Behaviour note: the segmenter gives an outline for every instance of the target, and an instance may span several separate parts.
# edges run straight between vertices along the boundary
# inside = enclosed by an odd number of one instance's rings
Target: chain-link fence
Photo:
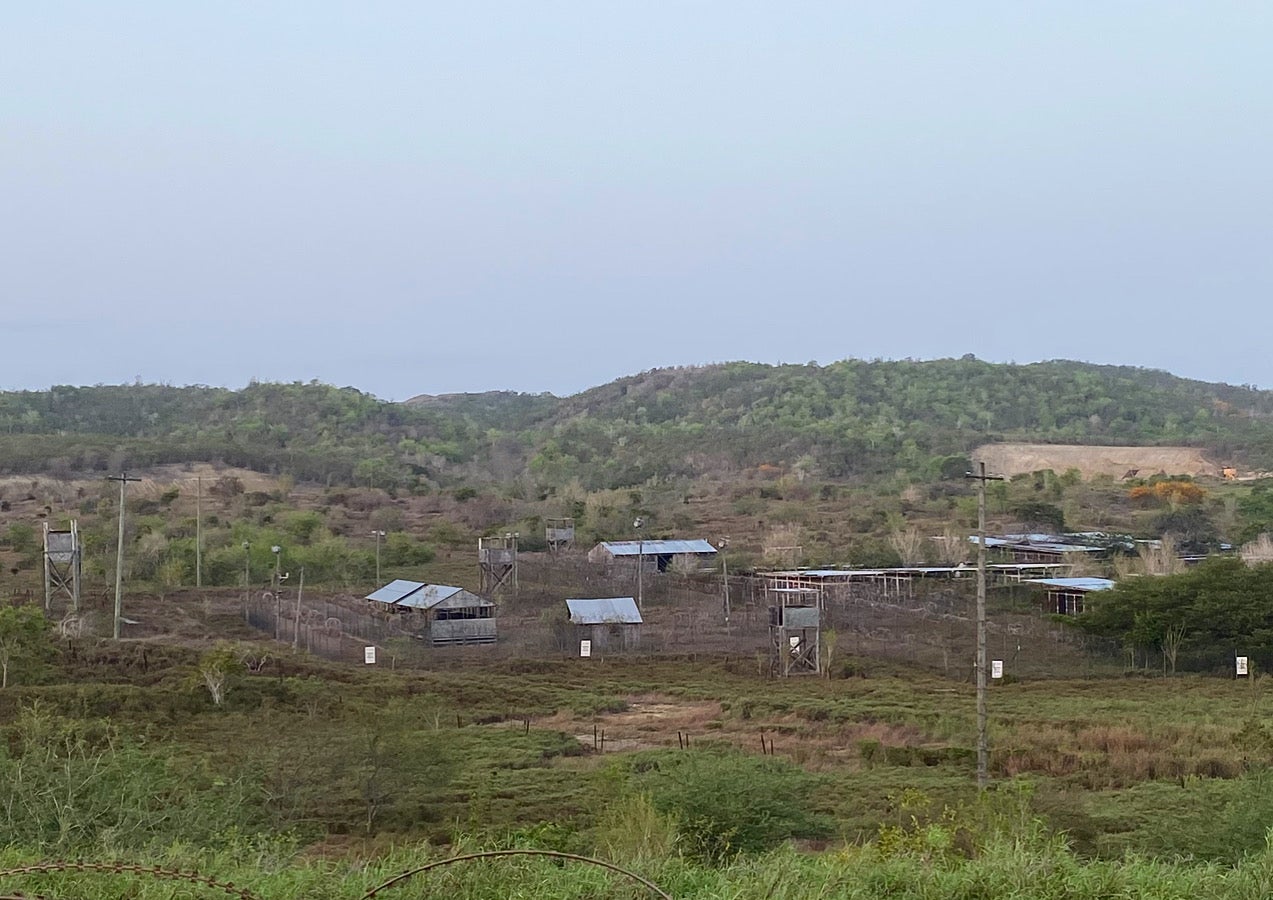
[[[498,593],[497,643],[483,646],[432,646],[428,612],[391,610],[352,596],[306,595],[298,606],[294,593],[259,593],[244,605],[245,622],[278,641],[333,660],[362,662],[365,647],[376,646],[380,664],[410,665],[442,660],[577,656],[580,635],[568,624],[564,598],[636,596],[633,570],[606,567],[573,556],[543,557],[519,563],[517,588]],[[975,648],[973,580],[956,582],[915,582],[902,590],[859,584],[825,591],[821,598],[824,663],[847,672],[872,657],[917,665],[955,677],[971,677]],[[618,643],[598,655],[706,655],[757,658],[758,665],[777,652],[770,630],[771,598],[761,577],[730,577],[728,607],[722,575],[645,572],[642,577],[642,624],[639,641]],[[1039,593],[1023,586],[1005,586],[991,590],[987,648],[991,659],[1001,660],[1007,677],[1074,677],[1121,670],[1125,661],[1115,642],[1089,636],[1042,613]]]

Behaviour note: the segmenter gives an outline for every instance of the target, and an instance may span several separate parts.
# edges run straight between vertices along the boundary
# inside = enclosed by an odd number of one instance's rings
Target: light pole
[[[276,604],[275,630],[275,641],[279,640],[281,632],[281,589],[283,580],[288,576],[281,574],[281,546],[273,545],[270,550],[275,556],[275,567],[274,576],[275,588],[274,592]]]
[[[637,517],[632,525],[638,534],[638,554],[637,577],[637,592],[636,603],[639,611],[643,609],[643,536],[640,531],[645,523],[643,517]]]
[[[379,587],[381,583],[380,550],[381,540],[386,536],[385,530],[375,530],[370,533],[376,538],[375,562],[376,568],[376,586]]]
[[[728,627],[731,613],[727,563],[727,559],[725,551],[729,543],[729,537],[723,537],[718,542],[718,547],[720,551],[722,563],[723,581],[723,587],[724,623]]]
[[[988,783],[988,734],[986,686],[986,576],[985,541],[986,482],[992,480],[1002,481],[1004,477],[986,474],[985,462],[980,462],[978,473],[968,472],[964,477],[978,481],[978,548],[976,618],[976,662],[977,750],[977,781],[979,790],[985,790]]]

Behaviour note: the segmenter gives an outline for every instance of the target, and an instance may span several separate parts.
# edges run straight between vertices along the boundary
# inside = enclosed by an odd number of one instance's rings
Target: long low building
[[[431,643],[437,645],[494,643],[497,639],[497,633],[494,602],[459,587],[424,583],[397,579],[364,598],[382,605],[389,610],[420,617],[427,622]]]
[[[662,572],[670,568],[709,569],[715,565],[717,550],[706,539],[683,540],[608,541],[599,543],[588,554],[589,562],[600,564],[610,564],[619,562],[636,566],[638,562],[648,570],[652,569]]]

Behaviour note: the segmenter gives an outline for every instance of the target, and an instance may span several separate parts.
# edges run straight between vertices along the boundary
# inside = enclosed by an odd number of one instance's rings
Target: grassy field
[[[198,673],[200,649],[137,643],[63,643],[40,684],[19,685],[0,693],[9,793],[0,807],[0,826],[22,846],[65,852],[123,852],[197,838],[208,846],[247,835],[286,836],[299,846],[348,845],[364,848],[424,840],[443,845],[462,837],[589,851],[597,848],[609,809],[643,796],[682,833],[699,833],[699,855],[723,857],[756,808],[782,826],[755,839],[757,849],[793,838],[815,848],[865,844],[890,828],[909,832],[985,814],[973,785],[973,696],[969,685],[868,660],[853,661],[854,678],[772,680],[758,676],[753,660],[529,660],[428,670],[366,671],[260,645],[240,644],[237,653],[260,668],[235,667],[222,705],[214,705]],[[1262,849],[1273,800],[1264,771],[1273,755],[1273,731],[1266,727],[1273,683],[1192,677],[1020,682],[995,686],[990,698],[993,796],[1007,820],[1039,822],[1085,857],[1118,858],[1126,852],[1228,861]],[[129,765],[156,773],[152,789],[101,794]],[[191,810],[148,822],[159,805]],[[713,828],[726,833],[726,847],[711,841]]]

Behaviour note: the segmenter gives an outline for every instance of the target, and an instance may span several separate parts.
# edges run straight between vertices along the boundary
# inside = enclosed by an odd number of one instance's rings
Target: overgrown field
[[[1264,852],[1266,823],[1273,820],[1273,732],[1266,726],[1273,684],[1194,677],[1025,682],[996,686],[991,696],[992,792],[978,799],[973,784],[973,701],[969,685],[855,659],[848,678],[774,681],[758,677],[751,661],[529,661],[426,671],[372,671],[330,665],[256,645],[219,648],[232,664],[218,706],[206,683],[207,652],[148,644],[64,643],[25,684],[0,691],[0,833],[15,853],[31,856],[138,857],[185,845],[214,852],[247,846],[373,855],[391,846],[420,843],[535,847],[709,867],[703,878],[766,877],[756,863],[735,861],[792,842],[861,864],[863,851],[834,848],[869,846],[908,873],[917,856],[963,871],[988,848],[1025,840],[1044,863],[1089,872],[1075,858],[1118,860],[1126,853],[1229,863]],[[784,857],[774,864],[829,875],[831,862]]]

